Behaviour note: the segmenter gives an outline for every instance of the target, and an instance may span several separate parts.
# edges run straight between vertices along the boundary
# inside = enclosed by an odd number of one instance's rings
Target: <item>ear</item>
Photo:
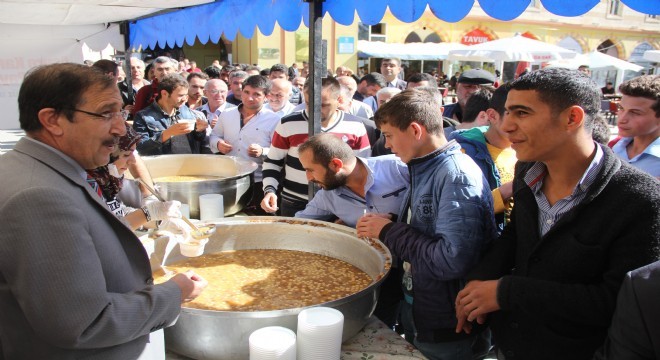
[[[480,111],[476,119],[477,126],[485,126],[489,125],[489,117],[486,111]]]
[[[337,158],[333,158],[328,165],[328,168],[334,172],[334,173],[338,173],[339,171],[343,166],[343,161]]]
[[[426,131],[426,128],[414,120],[410,125],[411,128],[416,139],[418,140],[422,138]]]
[[[565,110],[567,113],[567,117],[566,122],[567,130],[575,130],[583,126],[585,118],[585,114],[584,109],[579,106],[575,105]]]
[[[498,123],[500,119],[500,115],[499,114],[495,109],[491,108],[490,108],[486,110],[487,122],[491,125],[494,123]]]
[[[45,130],[54,136],[61,136],[63,133],[63,129],[60,124],[61,121],[70,121],[62,114],[57,112],[52,108],[44,108],[39,111],[37,115],[40,122]]]

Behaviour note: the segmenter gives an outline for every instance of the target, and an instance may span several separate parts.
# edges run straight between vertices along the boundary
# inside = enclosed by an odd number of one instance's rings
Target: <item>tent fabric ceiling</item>
[[[265,35],[271,35],[276,21],[285,31],[296,31],[302,23],[308,25],[308,4],[300,0],[219,0],[214,2],[140,20],[131,24],[131,45],[134,49],[145,48],[184,46],[184,42],[191,45],[198,39],[203,45],[210,41],[216,43],[223,34],[226,39],[233,40],[239,31],[243,37],[251,38],[256,28]],[[388,6],[394,16],[403,22],[412,23],[421,17],[427,6],[436,17],[447,22],[457,22],[464,18],[475,4],[473,0],[325,0],[323,7],[324,14],[329,14],[338,24],[347,25],[353,23],[356,13],[362,22],[368,25],[379,24]],[[506,7],[501,0],[479,0],[479,6],[492,18],[505,21],[515,19],[529,6],[530,0],[506,0]],[[589,11],[598,4],[600,0],[541,0],[543,6],[552,13],[562,16],[579,16]],[[660,15],[660,0],[621,0],[624,4],[634,10],[651,15]]]
[[[0,24],[58,25],[87,25],[108,23],[134,19],[159,12],[163,10],[174,8],[180,8],[212,2],[214,0],[0,0]]]
[[[383,58],[394,57],[404,60],[437,60],[446,59],[450,50],[464,49],[468,46],[458,43],[407,43],[403,44],[395,43],[373,42],[359,40],[357,47],[358,53],[367,57],[379,57]]]

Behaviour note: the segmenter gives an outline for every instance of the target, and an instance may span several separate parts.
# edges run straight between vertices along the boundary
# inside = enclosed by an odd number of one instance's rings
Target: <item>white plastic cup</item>
[[[195,128],[196,123],[196,119],[179,119],[178,122],[180,123],[184,123],[188,124],[188,130],[193,131]]]
[[[203,221],[211,220],[224,217],[224,207],[223,196],[220,194],[204,194],[199,196],[200,220]]]
[[[208,241],[208,237],[207,239],[203,239],[199,240],[188,239],[184,241],[180,241],[179,244],[181,254],[187,257],[197,257],[203,255],[204,251],[205,245]]]
[[[249,338],[249,348],[250,360],[296,360],[296,334],[290,329],[278,326],[271,326],[259,329],[253,332]]]
[[[340,357],[344,318],[343,314],[338,310],[326,307],[316,307],[302,310],[298,316],[297,341],[297,351],[299,359],[334,360],[338,360]]]

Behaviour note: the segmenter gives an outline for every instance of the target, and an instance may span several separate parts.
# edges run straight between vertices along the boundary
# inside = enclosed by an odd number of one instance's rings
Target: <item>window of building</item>
[[[386,42],[386,24],[384,23],[380,23],[375,25],[370,26],[370,41],[377,41]]]
[[[620,0],[609,0],[608,15],[614,16],[618,16],[618,17],[622,16],[623,10],[623,5]]]
[[[381,23],[374,25],[370,26],[360,22],[358,25],[358,40],[375,41],[386,42],[386,23]]]

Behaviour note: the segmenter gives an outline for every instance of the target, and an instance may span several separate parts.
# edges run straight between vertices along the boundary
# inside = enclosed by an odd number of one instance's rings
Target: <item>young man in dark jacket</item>
[[[358,235],[378,238],[386,244],[394,256],[403,261],[404,274],[402,284],[405,299],[401,304],[401,316],[406,338],[431,360],[441,359],[470,360],[473,356],[471,348],[476,334],[454,333],[456,322],[453,300],[464,284],[464,276],[476,265],[487,246],[496,237],[491,191],[481,171],[471,158],[461,152],[459,143],[445,140],[440,102],[436,91],[410,89],[402,92],[380,108],[375,117],[376,122],[386,140],[385,146],[407,163],[411,178],[411,187],[399,213],[399,222],[392,222],[386,214],[368,214],[359,220],[357,226]]]
[[[483,324],[488,316],[496,343],[498,359],[590,359],[605,339],[615,306],[617,293],[626,272],[657,260],[660,238],[660,182],[620,161],[607,147],[596,144],[591,137],[592,121],[600,109],[600,91],[586,75],[554,67],[533,72],[511,83],[502,128],[507,134],[519,159],[513,183],[514,204],[511,221],[476,268],[468,274],[469,282],[456,299],[458,323],[457,332],[470,329],[470,320]]]

